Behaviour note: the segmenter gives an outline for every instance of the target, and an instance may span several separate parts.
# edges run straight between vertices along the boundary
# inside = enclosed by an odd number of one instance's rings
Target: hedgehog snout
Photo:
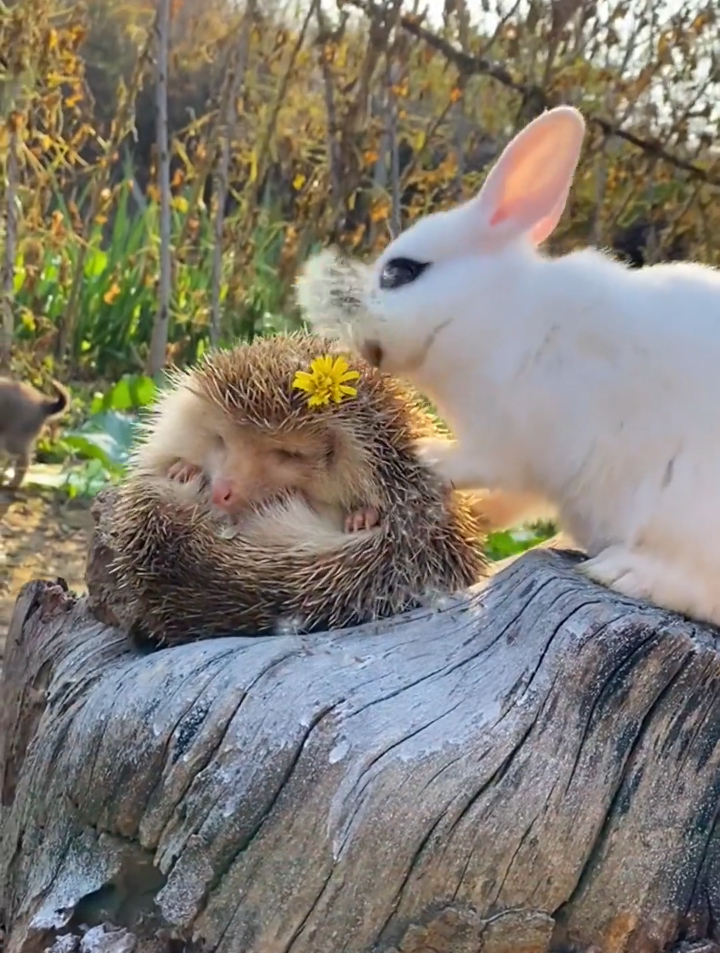
[[[223,477],[218,477],[213,480],[211,490],[211,500],[212,504],[224,510],[230,511],[238,503],[238,495],[236,489],[231,480]]]

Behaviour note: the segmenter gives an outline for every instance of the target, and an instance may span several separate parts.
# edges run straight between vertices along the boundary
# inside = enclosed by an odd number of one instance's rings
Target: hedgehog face
[[[204,468],[209,478],[211,501],[217,507],[233,515],[239,515],[249,508],[287,494],[298,494],[308,499],[324,501],[324,490],[336,484],[331,478],[334,461],[334,447],[331,441],[317,434],[301,432],[276,434],[250,426],[243,426],[225,420],[210,440]]]

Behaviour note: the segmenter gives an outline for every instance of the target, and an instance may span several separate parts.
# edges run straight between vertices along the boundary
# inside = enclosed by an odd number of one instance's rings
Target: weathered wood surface
[[[95,620],[58,584],[32,583],[20,595],[12,622],[2,687],[0,899],[10,953],[40,953],[78,925],[113,923],[145,942],[175,935],[221,953],[545,953],[552,950],[661,951],[681,941],[715,938],[720,930],[720,668],[715,632],[607,592],[580,577],[570,555],[536,550],[513,563],[465,602],[411,614],[390,623],[312,637],[227,638],[142,654],[121,632]]]

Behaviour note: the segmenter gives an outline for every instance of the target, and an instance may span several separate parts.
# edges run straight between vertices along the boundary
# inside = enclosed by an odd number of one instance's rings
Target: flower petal
[[[317,374],[325,376],[329,375],[332,369],[332,357],[329,355],[325,355],[314,360],[311,365],[312,370],[316,372]]]
[[[349,370],[342,374],[338,379],[339,382],[342,383],[346,381],[358,379],[360,376],[360,372],[353,370]]]
[[[322,393],[317,393],[310,397],[307,405],[311,407],[316,406],[323,406],[329,402],[329,395],[326,391]]]
[[[333,375],[339,378],[348,370],[349,366],[347,362],[342,358],[337,358],[334,363],[333,368]]]
[[[302,371],[297,371],[292,384],[293,388],[299,389],[310,392],[315,389],[315,381],[312,375]]]
[[[353,387],[344,385],[340,385],[339,389],[342,395],[350,397],[355,397],[357,394],[357,389]]]

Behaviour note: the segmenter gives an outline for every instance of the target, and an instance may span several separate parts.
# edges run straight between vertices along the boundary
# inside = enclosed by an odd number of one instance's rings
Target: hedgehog
[[[392,616],[464,590],[487,573],[481,520],[471,498],[448,491],[418,459],[414,448],[418,439],[438,434],[438,425],[407,387],[356,357],[349,373],[346,355],[335,342],[303,331],[256,339],[232,349],[208,352],[195,367],[171,371],[170,382],[142,424],[141,439],[131,458],[128,476],[117,492],[111,527],[114,557],[111,568],[123,620],[139,638],[161,645],[234,634],[261,635],[343,628]],[[332,399],[322,400],[297,384],[311,379],[310,369],[334,366],[346,372]]]

